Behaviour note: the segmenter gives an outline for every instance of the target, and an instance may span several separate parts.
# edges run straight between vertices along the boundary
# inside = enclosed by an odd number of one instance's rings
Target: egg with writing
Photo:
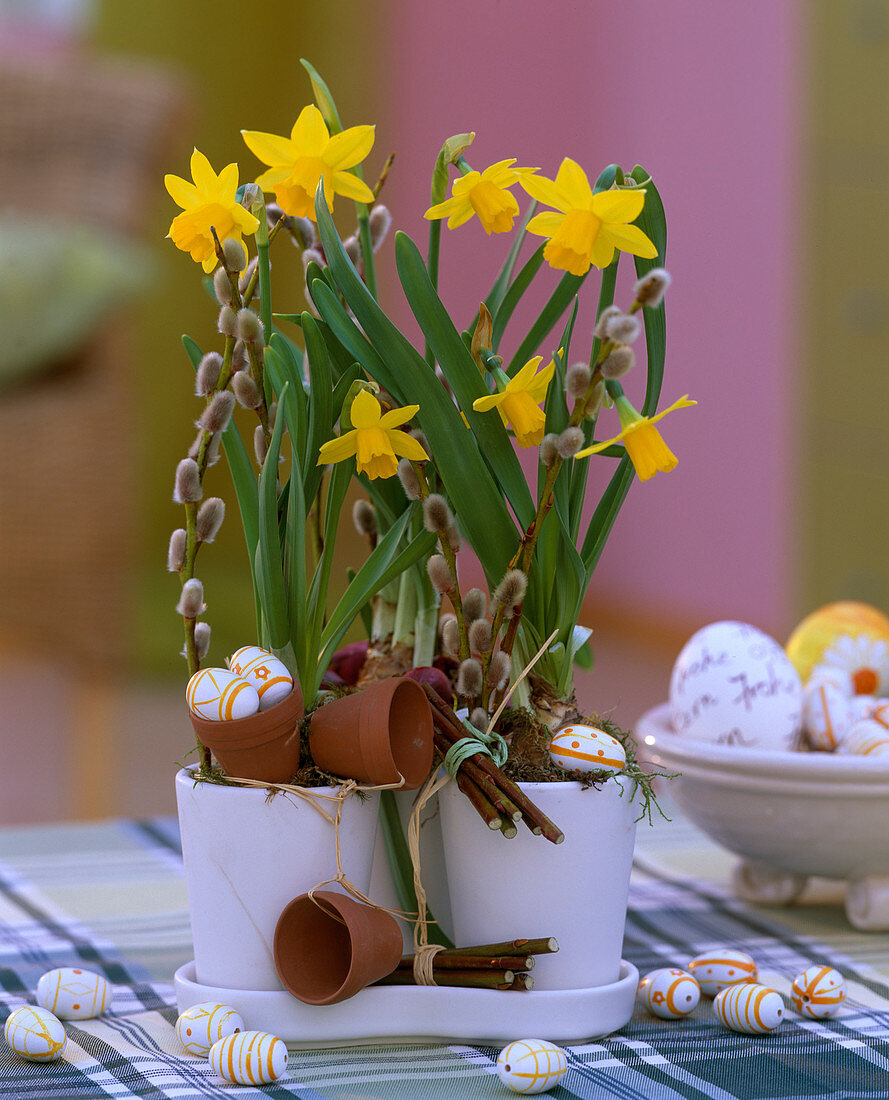
[[[567,1073],[567,1056],[564,1050],[552,1042],[538,1039],[515,1040],[503,1048],[497,1058],[496,1067],[500,1081],[512,1091],[522,1094],[537,1094],[554,1088]]]
[[[714,1012],[723,1024],[731,1030],[748,1034],[767,1033],[775,1030],[784,1019],[784,1003],[780,993],[755,983],[748,983],[729,987],[718,994],[713,1002]]]
[[[558,731],[552,738],[549,749],[551,757],[558,766],[571,771],[596,772],[619,772],[626,764],[626,754],[623,746],[616,738],[597,728],[580,724],[573,724]]]
[[[790,750],[796,747],[801,727],[803,692],[799,675],[779,644],[757,628],[741,622],[728,621],[714,623],[699,630],[684,646],[673,668],[670,685],[670,703],[672,723],[677,734],[695,740],[743,748]]]
[[[66,1040],[66,1032],[60,1020],[49,1011],[41,1007],[26,1005],[12,1012],[6,1020],[4,1026],[4,1036],[9,1047],[17,1054],[31,1061],[40,1062],[49,1062],[57,1059],[61,1056]]]
[[[656,1016],[665,1019],[675,1019],[689,1014],[696,1008],[700,1000],[701,992],[700,986],[693,976],[679,968],[663,968],[647,973],[641,980],[637,989],[637,1001]]]
[[[187,1053],[198,1056],[207,1057],[214,1044],[226,1037],[245,1030],[244,1020],[235,1008],[229,1005],[209,1001],[195,1004],[184,1011],[177,1019],[176,1028],[177,1037]]]
[[[66,967],[52,970],[44,974],[38,981],[36,995],[37,1003],[61,1019],[86,1019],[101,1015],[112,1003],[112,990],[110,984],[103,976],[85,969]]]
[[[222,721],[243,718],[257,713],[260,708],[259,695],[255,688],[245,680],[227,669],[207,668],[197,671],[188,682],[186,696],[189,708],[197,716],[210,721]]]
[[[254,1030],[230,1035],[215,1043],[209,1052],[209,1063],[213,1071],[225,1080],[239,1084],[268,1084],[281,1078],[286,1071],[287,1061],[287,1047],[281,1039],[268,1033]]]
[[[288,669],[280,659],[257,646],[245,646],[235,652],[228,660],[229,669],[252,685],[259,695],[261,711],[267,710],[288,696],[293,689],[293,679]]]
[[[724,989],[737,983],[755,982],[758,976],[757,966],[754,959],[747,953],[737,949],[726,947],[718,947],[704,952],[692,958],[685,969],[695,978],[704,994],[713,998]]]
[[[795,1006],[802,1015],[817,1019],[831,1017],[837,1013],[846,996],[846,985],[845,980],[840,972],[832,967],[813,965],[796,976],[792,983],[791,996]]]

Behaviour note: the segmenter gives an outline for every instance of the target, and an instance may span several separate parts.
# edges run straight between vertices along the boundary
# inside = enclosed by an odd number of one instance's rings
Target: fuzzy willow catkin
[[[479,588],[475,587],[468,590],[463,598],[463,611],[467,622],[471,622],[477,619],[481,619],[485,616],[487,605],[487,595]]]
[[[180,503],[196,502],[201,500],[203,494],[198,465],[194,458],[190,457],[180,461],[176,469],[173,498],[175,502]]]
[[[183,585],[179,600],[175,610],[186,619],[194,619],[206,610],[202,582],[196,578],[191,578]]]

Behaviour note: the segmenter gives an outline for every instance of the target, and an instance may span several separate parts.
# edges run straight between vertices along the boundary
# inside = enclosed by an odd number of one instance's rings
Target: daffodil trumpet
[[[528,448],[539,446],[543,437],[546,417],[540,404],[545,400],[547,390],[555,369],[554,359],[542,371],[537,369],[542,360],[542,356],[536,356],[527,362],[511,380],[498,367],[493,367],[494,376],[502,387],[490,395],[476,399],[473,403],[473,409],[478,412],[485,412],[496,408],[505,427],[513,429],[519,447]]]

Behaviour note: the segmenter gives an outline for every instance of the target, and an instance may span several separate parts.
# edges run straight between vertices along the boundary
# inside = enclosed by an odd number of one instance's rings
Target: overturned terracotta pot
[[[297,897],[284,908],[275,930],[273,948],[276,967],[282,983],[299,1001],[314,1005],[336,1004],[353,996],[366,986],[388,975],[397,968],[404,948],[400,926],[389,913],[358,902],[344,894],[323,890],[315,892],[314,899],[307,894]]]
[[[202,743],[209,748],[226,773],[232,776],[272,783],[287,783],[299,768],[300,733],[299,724],[304,712],[302,693],[295,682],[292,691],[280,702],[267,710],[239,719],[224,721],[209,721],[188,711],[197,736]]]
[[[404,777],[404,789],[417,789],[424,781],[431,770],[433,751],[433,725],[431,707],[422,688],[412,679],[401,677],[378,681],[360,691],[325,704],[315,711],[310,720],[310,747],[315,764],[325,772],[374,784],[398,783],[400,777]]]

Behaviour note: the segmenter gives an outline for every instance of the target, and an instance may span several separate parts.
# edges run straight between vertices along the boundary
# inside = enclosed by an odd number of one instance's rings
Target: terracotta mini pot
[[[431,707],[422,688],[413,680],[403,677],[381,680],[360,691],[321,706],[310,718],[310,747],[315,764],[325,772],[374,784],[398,783],[400,775],[404,777],[404,789],[416,789],[425,781],[431,769],[433,752],[433,727]]]
[[[278,975],[286,988],[300,1001],[314,1005],[336,1004],[353,996],[366,986],[392,973],[402,957],[402,935],[396,920],[387,912],[359,903],[347,895],[329,891],[316,891],[314,899],[307,894],[297,897],[286,906],[279,919],[275,930],[273,948]]]
[[[299,724],[304,712],[302,695],[298,685],[295,681],[291,693],[275,706],[244,718],[226,721],[209,721],[188,711],[197,736],[202,744],[211,749],[218,762],[228,775],[271,783],[284,783],[291,779],[299,767],[300,732]]]

